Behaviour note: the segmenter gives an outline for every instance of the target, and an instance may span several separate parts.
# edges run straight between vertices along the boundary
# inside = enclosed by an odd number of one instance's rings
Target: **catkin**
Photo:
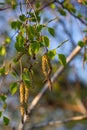
[[[24,121],[25,108],[23,105],[20,105],[20,110],[22,122]]]
[[[49,89],[52,90],[52,84],[50,78],[50,76],[52,69],[49,58],[47,54],[44,54],[42,57],[42,71],[45,77],[48,82]]]
[[[25,107],[25,87],[23,82],[21,82],[20,85],[20,112],[23,120],[24,117],[25,109],[24,105]]]
[[[28,103],[29,94],[29,90],[28,86],[25,86],[25,103]]]
[[[22,82],[21,81],[20,88],[20,111],[22,119],[23,122],[24,118],[24,114],[26,114],[28,106],[28,102],[29,94],[29,90],[28,86],[27,86]]]
[[[28,104],[29,94],[29,90],[28,86],[25,85],[25,98],[26,110],[27,111]]]
[[[51,69],[52,70],[49,58],[47,54],[44,54],[42,57],[42,68],[43,74],[46,76],[44,77],[48,77],[51,73]]]

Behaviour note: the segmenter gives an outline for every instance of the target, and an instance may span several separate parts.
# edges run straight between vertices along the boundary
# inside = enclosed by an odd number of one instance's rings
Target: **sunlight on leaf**
[[[64,66],[66,66],[66,59],[65,55],[61,54],[58,54],[58,58],[60,63]]]
[[[48,55],[50,59],[54,59],[54,58],[56,54],[56,49],[48,51]]]
[[[15,82],[11,84],[10,87],[10,91],[12,95],[14,95],[18,89],[18,85],[17,82]]]
[[[0,49],[0,55],[3,56],[6,54],[6,47],[5,46],[1,46]]]

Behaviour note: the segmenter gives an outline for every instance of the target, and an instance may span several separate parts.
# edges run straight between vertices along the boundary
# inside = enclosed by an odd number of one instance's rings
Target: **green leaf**
[[[47,36],[43,36],[42,38],[45,46],[48,47],[49,47],[50,43],[50,41],[48,37]]]
[[[63,5],[64,7],[65,8],[69,11],[73,13],[76,13],[76,10],[72,4],[70,4],[70,1],[65,1]]]
[[[80,47],[84,47],[86,45],[85,42],[81,41],[79,41],[78,44]]]
[[[38,1],[36,1],[35,5],[37,9],[39,8],[41,3]]]
[[[4,125],[8,125],[9,123],[9,118],[8,118],[5,116],[3,116],[3,119]]]
[[[31,41],[33,41],[34,40],[35,32],[34,26],[29,25],[28,30],[27,28],[28,32],[27,31],[28,35],[28,39]]]
[[[17,23],[18,22],[14,21],[12,22],[11,23],[11,28],[13,29],[17,29]]]
[[[82,3],[83,5],[87,6],[87,0],[83,0]]]
[[[82,31],[86,33],[87,33],[87,28]]]
[[[16,40],[15,47],[18,52],[22,52],[24,49],[24,37],[23,36],[19,34],[16,38]]]
[[[7,97],[6,95],[2,94],[1,93],[0,98],[4,103],[6,101]]]
[[[11,0],[11,4],[13,9],[15,9],[17,5],[17,4],[16,0]]]
[[[19,28],[23,25],[22,24],[21,22],[17,20],[18,21],[15,21],[11,22],[11,28],[16,30],[17,29],[21,29]]]
[[[25,69],[23,75],[22,73],[22,78],[24,82],[27,86],[30,86],[31,83],[30,78],[30,73],[28,69]]]
[[[37,54],[39,50],[40,46],[40,43],[35,41],[34,42],[30,44],[29,49],[30,50],[28,50],[30,55],[35,54]]]
[[[18,74],[14,69],[12,73],[11,73],[14,78],[17,78]]]
[[[56,54],[56,49],[48,51],[48,55],[50,59],[54,59],[54,58]]]
[[[55,4],[52,4],[50,5],[51,9],[55,9],[56,8]]]
[[[66,40],[64,41],[57,46],[56,49],[62,46],[65,42],[69,41],[70,40]]]
[[[8,36],[5,40],[5,43],[8,44],[11,42],[11,38],[9,37]]]
[[[78,13],[77,17],[80,18],[82,17],[82,14]]]
[[[15,82],[11,84],[10,87],[10,91],[13,96],[17,91],[18,89],[18,85],[17,82]]]
[[[26,16],[23,14],[19,16],[19,18],[21,21],[25,21],[26,20]]]
[[[1,2],[0,1],[0,5],[5,5],[5,3]]]
[[[58,11],[61,15],[66,16],[66,11],[65,13],[64,9],[60,8],[58,8]]]
[[[35,14],[36,18],[35,16],[36,22],[38,21],[39,23],[41,18],[40,15],[40,11],[36,11]]]
[[[0,75],[5,74],[5,67],[1,67],[0,70]]]
[[[55,32],[53,28],[48,27],[48,32],[54,37],[55,36]]]
[[[2,115],[2,111],[0,111],[0,119]]]
[[[6,47],[4,46],[0,46],[0,56],[4,56],[6,53]]]
[[[64,66],[66,66],[66,59],[65,55],[61,54],[58,54],[59,62]]]
[[[4,111],[7,107],[7,103],[5,102],[3,106]]]
[[[30,14],[31,22],[38,22],[36,21],[40,22],[40,15],[39,17],[40,11],[36,11],[35,13],[29,12],[28,11],[29,16]]]
[[[45,25],[41,25],[41,24],[37,26],[37,31],[40,32],[41,32],[41,31],[44,26]]]

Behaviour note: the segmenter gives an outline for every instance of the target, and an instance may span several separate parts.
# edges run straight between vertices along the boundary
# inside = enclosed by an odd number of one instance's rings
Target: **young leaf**
[[[34,42],[30,44],[29,49],[29,53],[30,55],[35,54],[37,54],[39,50],[40,46],[39,42],[35,42],[34,40]]]
[[[34,26],[29,25],[28,30],[27,28],[28,33],[27,31],[28,35],[28,39],[32,41],[34,40],[35,32]]]
[[[55,36],[55,32],[53,28],[48,27],[48,32],[54,37]]]
[[[59,62],[64,66],[66,66],[66,59],[65,55],[61,54],[58,54]]]
[[[65,13],[64,9],[60,8],[58,8],[58,12],[63,16],[66,16],[66,11]]]
[[[55,4],[52,4],[50,5],[51,9],[55,9],[56,8]]]
[[[16,0],[11,0],[11,4],[13,9],[15,9],[17,5],[17,4]]]
[[[6,101],[3,105],[3,106],[4,111],[7,107],[7,105]]]
[[[5,43],[8,44],[11,42],[10,36],[9,38],[8,36],[5,40]]]
[[[30,73],[28,69],[25,69],[23,75],[22,73],[22,78],[24,82],[27,86],[30,86],[31,81],[30,80]]]
[[[3,102],[5,102],[7,97],[5,96],[7,95],[2,94],[1,93],[0,98]]]
[[[83,41],[79,41],[78,44],[80,47],[84,47],[86,45]]]
[[[44,26],[45,25],[41,25],[41,24],[37,26],[37,31],[40,32]]]
[[[5,74],[5,67],[1,67],[0,70],[0,75]]]
[[[48,55],[50,59],[54,59],[54,58],[56,54],[56,49],[48,51]]]
[[[25,21],[26,20],[26,16],[23,14],[19,16],[19,18],[21,21]]]
[[[3,116],[3,121],[5,125],[8,125],[9,123],[9,119],[5,116]]]
[[[0,111],[0,119],[2,115],[2,111]]]
[[[42,38],[45,46],[48,47],[49,47],[50,43],[49,38],[47,36],[43,36]]]
[[[18,89],[18,85],[17,82],[15,82],[11,84],[10,87],[10,91],[12,95],[14,95]]]
[[[6,47],[4,46],[0,46],[0,55],[3,56],[6,54]]]
[[[15,47],[18,52],[22,52],[24,49],[24,37],[23,36],[19,34],[16,38],[16,40]]]
[[[17,20],[18,21],[13,21],[11,24],[11,28],[17,30],[15,29],[20,29],[20,28],[22,24],[21,22]]]

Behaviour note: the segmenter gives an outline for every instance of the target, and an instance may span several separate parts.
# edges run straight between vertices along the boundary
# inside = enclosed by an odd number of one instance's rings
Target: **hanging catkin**
[[[22,81],[20,84],[20,111],[22,119],[22,123],[24,120],[24,115],[27,114],[28,104],[29,94],[29,90],[28,86],[26,86]],[[27,116],[29,119],[28,115]]]
[[[29,87],[25,85],[25,99],[26,111],[27,112],[28,105],[29,93]]]
[[[52,69],[48,55],[45,53],[42,57],[42,71],[45,77],[48,82],[49,89],[52,90],[52,84],[50,78],[50,76]]]
[[[20,111],[22,119],[23,122],[25,111],[25,86],[23,82],[21,82],[20,85]]]

